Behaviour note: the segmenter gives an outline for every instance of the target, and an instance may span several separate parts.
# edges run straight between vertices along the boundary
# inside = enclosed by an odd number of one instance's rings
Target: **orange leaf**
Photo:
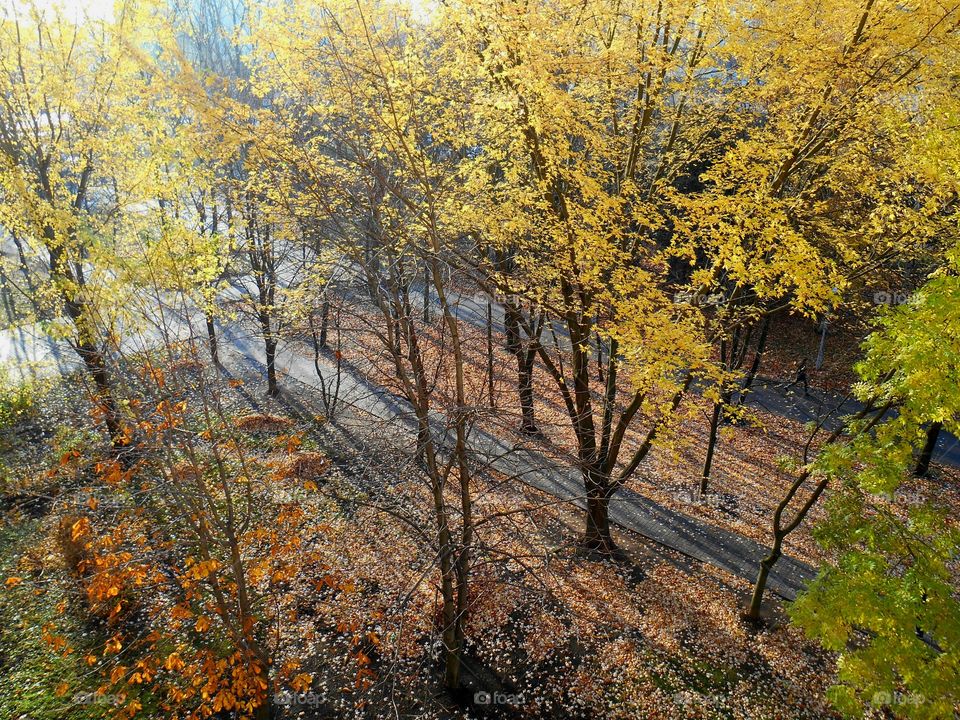
[[[300,673],[291,680],[291,687],[299,693],[302,693],[308,691],[312,683],[312,674]]]

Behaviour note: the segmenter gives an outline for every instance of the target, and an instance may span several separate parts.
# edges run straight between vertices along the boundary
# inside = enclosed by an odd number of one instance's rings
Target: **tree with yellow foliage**
[[[110,435],[119,440],[121,423],[111,381],[108,332],[112,324],[108,295],[114,292],[109,261],[124,236],[123,214],[139,197],[136,190],[141,179],[134,157],[144,150],[140,129],[138,99],[143,80],[133,59],[124,50],[118,36],[133,19],[122,11],[113,24],[103,21],[74,22],[32,3],[23,11],[3,16],[0,26],[0,226],[20,243],[25,260],[41,268],[46,281],[30,297],[42,316],[52,315],[59,332],[69,337],[93,384],[97,408]]]

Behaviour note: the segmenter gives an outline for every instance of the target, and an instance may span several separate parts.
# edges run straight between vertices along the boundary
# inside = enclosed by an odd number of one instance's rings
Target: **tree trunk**
[[[424,264],[424,280],[423,303],[423,320],[424,324],[430,324],[430,305],[431,301],[430,296],[430,285],[431,279],[429,264]]]
[[[703,498],[707,491],[716,447],[719,427],[724,405],[729,402],[729,392],[725,393],[721,385],[719,400],[714,403],[711,417],[706,455],[699,490],[699,497]],[[729,346],[725,338],[721,340],[720,357],[722,369],[726,370],[731,366],[736,355],[736,332],[731,346]]]
[[[928,472],[933,453],[942,428],[942,422],[933,422],[929,427],[927,433],[926,440],[919,457],[914,474],[918,477],[924,477]]]
[[[10,290],[10,283],[3,268],[0,268],[0,295],[2,295],[4,309],[6,313],[9,325],[14,325],[16,321],[15,305],[12,294]]]
[[[488,301],[486,309],[486,332],[487,354],[487,371],[488,393],[489,404],[492,409],[496,407],[494,383],[494,362],[493,339],[493,318],[492,303]]]
[[[761,364],[769,332],[772,316],[768,314],[764,318],[762,323],[760,335],[758,339],[754,357],[750,367],[740,387],[737,400],[737,406],[742,405],[745,400],[746,395],[755,380]]]
[[[504,319],[507,343],[507,347],[514,356],[517,363],[517,388],[521,413],[521,433],[530,435],[538,432],[535,420],[532,383],[533,363],[535,356],[535,349],[525,349],[521,333],[521,310],[512,300],[508,299],[504,306]]]
[[[584,480],[587,491],[587,502],[586,523],[583,544],[585,549],[607,555],[612,553],[616,547],[611,535],[609,519],[609,507],[610,495],[608,489],[608,482],[606,478],[600,477],[593,471],[585,471]]]
[[[699,490],[699,498],[702,499],[707,492],[717,441],[718,432],[723,404],[717,401],[714,405],[710,423],[710,428],[705,460]]]
[[[120,427],[116,406],[109,377],[107,372],[105,359],[102,352],[91,343],[83,343],[77,345],[76,351],[81,358],[95,386],[95,401],[102,413],[103,420],[113,443],[114,447],[122,445]]]
[[[321,323],[318,341],[318,346],[321,351],[327,349],[328,337],[329,313],[330,307],[329,300],[325,297],[321,310]]]
[[[277,340],[269,335],[265,340],[265,348],[268,388],[267,394],[272,397],[277,397],[279,393],[275,364],[276,356]]]
[[[518,367],[518,388],[521,411],[521,432],[528,435],[536,434],[538,430],[535,422],[534,409],[534,397],[532,385],[533,365],[534,355],[530,353],[517,353]]]
[[[268,672],[262,672],[263,680],[267,685],[264,700],[259,706],[254,709],[254,720],[271,720],[275,717],[273,709],[273,700],[270,691],[270,684]]]
[[[814,471],[809,465],[794,481],[775,511],[772,524],[773,544],[769,555],[760,562],[759,569],[751,602],[745,617],[751,620],[758,620],[764,590],[771,570],[782,554],[782,546],[784,539],[800,525],[825,490],[830,479],[829,475],[821,478],[807,499],[796,512],[789,522],[783,523],[783,517],[790,503]],[[893,405],[892,400],[877,411],[875,401],[871,400],[857,415],[834,430],[821,446],[821,451],[836,442],[850,426],[876,410],[876,415],[860,432],[869,432]]]
[[[205,320],[211,357],[215,365],[219,366],[218,345],[214,320],[211,314],[205,312]]]
[[[750,604],[745,616],[751,620],[755,620],[759,619],[759,615],[762,604],[763,595],[770,571],[781,555],[781,551],[783,536],[776,536],[774,546],[769,555],[761,561],[759,570]]]
[[[603,345],[603,343],[599,333],[596,332],[597,354],[597,366],[598,380],[601,384],[605,382],[604,375]]]
[[[460,633],[457,628],[458,622],[457,604],[455,594],[452,563],[448,556],[451,549],[446,550],[447,558],[441,562],[441,586],[443,629],[442,636],[444,647],[444,686],[451,690],[459,688],[460,684],[461,656],[461,648],[458,640]]]

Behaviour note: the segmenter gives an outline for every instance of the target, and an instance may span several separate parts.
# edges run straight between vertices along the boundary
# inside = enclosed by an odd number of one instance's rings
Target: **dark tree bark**
[[[426,325],[430,323],[430,306],[431,300],[430,296],[431,292],[430,274],[429,265],[425,263],[424,268],[424,279],[423,302],[423,321]]]
[[[788,522],[784,523],[784,514],[804,483],[811,477],[813,470],[808,468],[796,478],[775,511],[772,524],[773,541],[770,552],[759,564],[758,573],[750,603],[745,613],[747,619],[755,621],[759,618],[763,595],[771,570],[782,555],[782,548],[785,538],[799,526],[825,490],[830,478],[827,474],[817,482],[811,494]],[[838,441],[854,422],[864,419],[873,411],[877,413],[860,432],[868,432],[886,413],[893,405],[889,402],[877,411],[875,401],[870,401],[856,416],[833,431],[820,448],[828,446]]]
[[[764,354],[772,318],[772,314],[766,314],[763,319],[755,353],[750,367],[742,382],[738,392],[737,405],[742,405],[757,375],[762,362],[763,353]]]
[[[219,365],[218,344],[214,319],[211,314],[205,312],[205,321],[208,339],[209,348],[212,360],[215,365]]]
[[[914,473],[917,477],[924,477],[928,472],[933,453],[941,431],[943,426],[942,422],[934,422],[928,427],[925,443],[920,453]]]
[[[520,432],[530,435],[538,434],[538,430],[535,419],[533,385],[533,368],[543,322],[543,316],[541,312],[531,325],[524,322],[523,309],[514,298],[507,298],[504,304],[504,319],[506,334],[507,348],[514,355],[517,365],[517,388],[521,413]],[[524,339],[523,326],[532,329],[531,335]]]
[[[721,387],[720,391],[721,395],[720,399],[714,403],[711,415],[705,459],[699,489],[699,498],[703,498],[707,492],[712,470],[712,465],[717,443],[719,428],[724,407],[729,401],[729,392]],[[734,349],[729,347],[726,339],[721,340],[720,356],[722,369],[726,370],[729,364],[728,353],[733,354]]]
[[[264,344],[268,388],[267,392],[268,396],[275,397],[279,395],[279,388],[276,370],[276,355],[279,329],[275,317],[276,292],[278,283],[276,250],[269,225],[261,225],[251,204],[248,204],[246,234],[248,259],[257,291],[256,302],[256,314]]]
[[[213,315],[209,308],[205,308],[204,314],[210,352],[212,360],[215,366],[220,366],[218,350],[218,342],[215,324]],[[212,206],[210,235],[216,238],[219,228],[219,216],[215,202],[215,197],[211,191]],[[205,222],[205,206],[202,196],[199,205],[200,211],[201,227]]]
[[[711,476],[713,460],[717,443],[718,432],[723,406],[723,402],[715,402],[713,408],[710,420],[707,446],[703,471],[699,488],[699,498],[701,499],[706,495]]]
[[[319,334],[317,341],[318,346],[321,351],[327,349],[330,305],[329,299],[327,297],[326,293],[324,293],[324,298],[321,309],[321,322]]]
[[[266,363],[268,387],[267,394],[272,397],[279,397],[279,390],[276,371],[276,355],[277,343],[276,339],[271,336],[265,339],[265,349]]]
[[[603,554],[611,554],[616,547],[611,534],[609,517],[610,487],[610,479],[592,471],[588,471],[584,474],[587,491],[587,504],[586,523],[583,544],[585,549]]]
[[[496,405],[494,379],[494,360],[493,337],[493,306],[491,302],[487,302],[486,307],[486,349],[487,371],[488,397],[490,407],[495,409]]]

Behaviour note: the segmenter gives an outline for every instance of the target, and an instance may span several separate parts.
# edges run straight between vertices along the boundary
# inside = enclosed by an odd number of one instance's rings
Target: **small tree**
[[[859,369],[866,391],[897,402],[899,411],[878,424],[873,434],[862,434],[850,445],[826,453],[821,466],[843,483],[829,505],[827,519],[817,527],[818,541],[838,555],[791,608],[791,618],[830,649],[840,653],[838,683],[830,695],[841,711],[859,715],[871,708],[894,706],[897,713],[912,718],[951,717],[960,701],[957,649],[960,638],[960,607],[956,595],[956,554],[960,539],[955,521],[940,504],[935,489],[924,501],[921,490],[901,490],[910,479],[914,452],[925,444],[927,423],[941,423],[949,432],[960,433],[960,403],[957,396],[960,325],[960,253],[954,248],[947,270],[924,285],[907,304],[884,313],[877,329],[866,341],[866,357]]]

